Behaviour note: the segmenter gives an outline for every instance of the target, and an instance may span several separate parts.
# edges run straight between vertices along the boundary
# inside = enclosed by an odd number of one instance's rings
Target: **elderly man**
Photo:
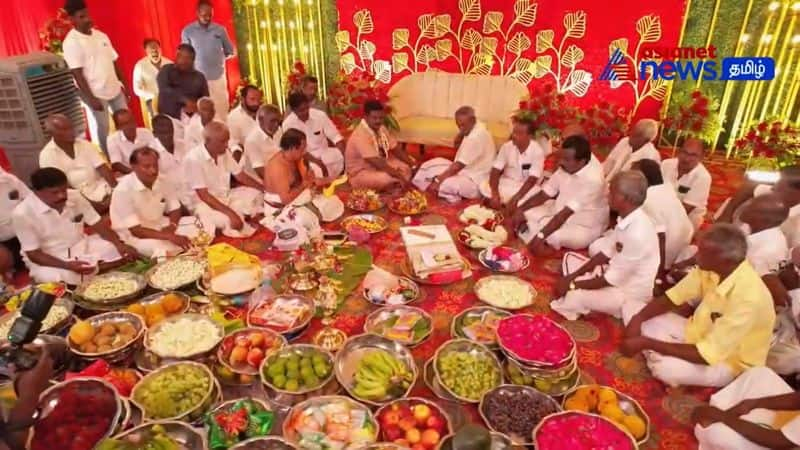
[[[248,237],[255,231],[245,220],[260,215],[263,208],[263,186],[244,172],[228,150],[230,136],[226,125],[220,122],[213,121],[206,126],[204,133],[205,143],[192,149],[184,160],[188,185],[194,192],[195,213],[206,232],[213,235],[216,229],[220,229],[227,237]],[[231,175],[242,185],[231,190]]]
[[[143,45],[146,55],[138,61],[134,67],[133,74],[133,88],[134,92],[139,98],[143,105],[142,110],[147,113],[146,119],[146,123],[151,123],[152,119],[155,115],[155,110],[154,103],[158,95],[158,90],[157,77],[158,73],[164,65],[174,63],[169,59],[163,56],[161,50],[161,44],[157,39],[151,38],[146,38]]]
[[[409,185],[415,161],[409,157],[405,151],[398,146],[397,142],[389,133],[383,125],[386,113],[384,105],[376,100],[371,100],[364,103],[364,117],[351,135],[347,143],[346,154],[347,173],[350,184],[353,188],[366,188],[381,191],[396,191]]]
[[[429,160],[422,164],[413,179],[413,183],[418,189],[435,193],[448,202],[455,203],[465,199],[474,199],[480,197],[480,185],[486,181],[494,159],[496,151],[492,137],[483,124],[477,122],[474,109],[468,106],[462,106],[455,112],[455,121],[459,131],[455,139],[458,144],[456,154],[453,161],[440,157]]]
[[[181,219],[181,206],[177,194],[170,184],[163,183],[159,173],[159,152],[150,148],[145,147],[134,150],[130,158],[130,163],[134,172],[121,178],[119,184],[113,191],[110,208],[110,216],[112,227],[124,241],[136,249],[140,254],[153,258],[175,255],[191,247],[191,241],[184,235],[179,234],[178,229]],[[185,227],[184,234],[191,234],[192,230]],[[195,218],[190,218],[192,224]]]
[[[566,248],[574,250],[585,248],[599,237],[607,227],[609,210],[605,195],[606,186],[601,165],[591,152],[589,142],[586,138],[577,135],[564,139],[561,148],[559,168],[535,195],[518,207],[512,219],[513,229],[518,231],[521,239],[527,243],[532,254],[541,254],[546,244],[556,249]]]
[[[611,180],[615,175],[621,171],[628,170],[638,161],[644,159],[651,159],[660,163],[660,155],[655,147],[653,143],[658,133],[658,122],[651,119],[642,119],[634,125],[629,136],[621,139],[613,149],[603,163],[604,172],[607,180]]]
[[[214,103],[210,97],[199,98],[196,104],[197,108],[197,113],[192,116],[184,130],[183,138],[190,149],[202,144],[205,141],[204,134],[205,127],[214,120],[216,112]]]
[[[214,103],[218,120],[223,120],[228,112],[228,87],[225,69],[225,60],[235,56],[235,51],[226,29],[222,25],[212,22],[213,12],[213,6],[209,0],[199,0],[196,11],[197,20],[187,25],[181,32],[181,41],[186,44],[190,44],[197,52],[197,70],[203,74],[208,83],[208,92]]]
[[[227,119],[227,124],[230,130],[232,143],[238,147],[243,148],[247,137],[257,127],[256,116],[258,110],[262,103],[263,94],[256,86],[248,85],[241,88],[239,105],[230,112]]]
[[[113,112],[127,107],[127,95],[129,91],[124,84],[124,77],[118,63],[118,56],[108,36],[99,30],[93,28],[93,23],[84,0],[67,0],[64,9],[70,17],[73,27],[67,34],[63,42],[63,56],[74,77],[85,110],[92,139],[105,151],[109,127],[109,110]]]
[[[59,169],[50,167],[37,170],[31,177],[31,183],[34,193],[21,202],[15,209],[12,215],[13,228],[21,243],[21,249],[32,278],[37,282],[65,282],[71,285],[79,285],[84,276],[111,269],[132,261],[139,257],[136,250],[123,243],[117,234],[101,222],[101,218],[85,198],[76,191],[68,189],[67,176]],[[84,225],[89,227],[96,233],[91,235],[84,234]]]
[[[558,298],[550,304],[553,310],[569,320],[575,320],[582,315],[595,311],[621,318],[625,302],[643,302],[651,298],[655,279],[659,268],[658,239],[654,225],[642,206],[646,200],[647,180],[639,171],[623,171],[613,178],[610,185],[609,205],[619,216],[618,223],[609,237],[615,245],[604,248],[590,259],[574,253],[567,253],[564,257],[562,270],[564,275],[557,283],[555,293]],[[603,264],[608,264],[604,271],[599,270]]]
[[[280,128],[281,122],[281,114],[279,109],[273,105],[262,105],[258,110],[256,117],[257,127],[256,125],[247,137],[244,143],[244,161],[247,172],[252,171],[251,176],[256,175],[263,180],[264,176],[264,166],[280,149],[279,145],[282,133]]]
[[[712,180],[711,175],[702,163],[704,151],[704,145],[702,140],[694,138],[688,138],[683,143],[678,152],[678,157],[665,160],[661,163],[661,168],[663,179],[677,190],[678,195],[696,231],[700,228],[705,218]]]
[[[800,400],[800,394],[790,387],[783,379],[767,367],[752,367],[723,389],[711,396],[710,405],[697,406],[692,413],[692,420],[695,425],[694,432],[701,450],[748,450],[793,449],[800,446]],[[788,422],[780,421],[778,411],[792,411],[794,418]]]
[[[47,118],[45,125],[47,131],[52,137],[39,154],[39,166],[43,168],[54,167],[66,174],[70,187],[77,190],[92,203],[99,213],[106,213],[110,198],[111,188],[117,184],[110,168],[101,155],[100,149],[87,141],[76,138],[72,122],[68,117],[62,114],[54,114]]]
[[[747,243],[745,235],[737,227],[727,224],[718,224],[701,234],[698,242],[697,267],[663,296],[658,297],[649,302],[627,302],[623,314],[628,324],[622,350],[628,356],[643,351],[652,375],[670,386],[691,386],[724,387],[745,369],[765,365],[776,317],[769,291],[747,259]]]
[[[130,157],[135,149],[146,147],[156,148],[159,144],[157,140],[151,131],[145,128],[138,128],[135,119],[129,110],[125,109],[115,112],[112,116],[117,130],[108,137],[108,147],[109,159],[114,170],[123,174],[131,173],[130,162]]]
[[[174,190],[177,197],[181,204],[187,208],[191,208],[192,202],[191,190],[188,186],[187,178],[183,162],[189,150],[184,140],[176,136],[174,130],[174,121],[166,115],[160,114],[153,118],[153,134],[159,142],[152,148],[159,153],[158,163],[159,167],[159,174],[164,184],[168,184],[170,189]]]
[[[532,189],[541,181],[546,156],[545,152],[535,139],[536,126],[531,122],[518,119],[514,121],[511,140],[502,145],[495,159],[487,182],[482,183],[481,193],[487,200],[490,207],[496,209],[505,209],[507,213],[513,214],[519,204],[525,201],[536,192]]]
[[[307,159],[312,162],[312,168],[318,177],[326,178],[339,176],[344,171],[344,161],[345,141],[336,127],[325,112],[310,107],[311,103],[303,93],[296,92],[289,95],[288,102],[292,111],[285,119],[282,127],[284,131],[293,128],[303,132],[307,137]],[[329,147],[328,142],[333,143],[334,147]]]
[[[208,84],[203,74],[194,68],[195,58],[195,50],[190,44],[180,44],[177,49],[175,64],[165,64],[157,74],[158,98],[158,109],[160,113],[168,115],[178,123],[188,122],[190,115],[195,113],[197,107],[196,102],[200,98],[209,96]],[[175,131],[179,136],[183,137],[183,129]]]

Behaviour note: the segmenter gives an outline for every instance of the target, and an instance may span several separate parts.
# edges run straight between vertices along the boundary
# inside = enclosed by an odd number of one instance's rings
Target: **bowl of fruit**
[[[638,448],[636,443],[632,437],[618,425],[612,421],[601,416],[580,411],[566,411],[546,416],[533,431],[532,436],[536,450],[575,450],[594,449],[598,448],[620,450],[634,450]]]
[[[553,320],[541,314],[517,314],[500,320],[497,327],[497,334],[498,342],[504,354],[510,358],[526,366],[545,369],[554,369],[563,367],[575,358],[576,344],[569,332]]]
[[[498,348],[496,333],[497,325],[501,319],[510,316],[511,312],[488,306],[479,306],[464,310],[453,318],[451,325],[451,337],[468,339],[472,341],[480,343],[493,350]]]
[[[376,412],[376,417],[380,425],[381,437],[385,441],[393,443],[403,448],[411,448],[418,444],[427,449],[436,448],[443,437],[453,433],[450,417],[435,403],[427,399],[416,397],[410,397],[393,401],[379,408]]]
[[[409,350],[401,344],[381,336],[372,334],[364,334],[349,338],[337,353],[335,360],[335,372],[338,382],[356,399],[372,405],[380,405],[408,395],[418,376],[418,371],[413,356]]]
[[[270,436],[268,437],[262,437],[252,438],[241,442],[233,446],[229,447],[229,450],[297,450],[297,447],[282,438],[275,436]]]
[[[312,393],[325,387],[334,377],[333,369],[334,359],[332,354],[318,346],[307,344],[295,344],[286,346],[271,354],[263,360],[260,370],[261,380],[265,387],[276,393],[294,397]]]
[[[387,306],[379,309],[368,315],[364,325],[364,332],[376,334],[410,347],[416,346],[429,337],[432,331],[432,317],[422,309],[414,307],[399,305],[401,306]]]
[[[103,359],[112,363],[122,361],[135,351],[145,331],[144,321],[137,314],[121,311],[115,311],[93,316],[84,321],[77,321],[70,329],[67,340],[70,351],[80,357],[88,359]]]
[[[503,383],[502,367],[494,353],[485,346],[465,339],[455,339],[443,343],[434,354],[432,366],[437,384],[459,401],[467,403],[478,403],[484,394]]]
[[[134,388],[130,398],[132,403],[141,410],[146,420],[182,420],[195,421],[201,418],[214,402],[218,394],[215,380],[209,368],[202,364],[190,361],[185,361],[168,364],[146,375]]]
[[[486,425],[493,431],[499,432],[507,436],[517,445],[531,445],[532,430],[548,415],[561,411],[561,406],[550,397],[530,387],[515,385],[502,385],[487,392],[482,398],[478,410]]]
[[[186,423],[175,421],[156,421],[140,425],[102,441],[94,450],[152,450],[156,449],[169,450],[180,450],[184,449],[203,450],[208,448],[203,435]]]
[[[264,358],[273,352],[287,345],[285,338],[278,333],[266,328],[248,327],[229,333],[222,341],[217,350],[217,358],[218,362],[229,369],[234,373],[249,375],[257,375]]]
[[[129,305],[125,311],[136,314],[144,319],[146,326],[151,327],[166,318],[174,315],[186,313],[189,308],[191,300],[189,296],[182,292],[171,291],[153,294]]]
[[[399,215],[417,215],[422,213],[427,209],[428,203],[425,194],[417,190],[410,190],[401,196],[393,199],[390,201],[388,206],[389,210]]]
[[[611,387],[595,385],[583,385],[567,393],[561,402],[566,411],[581,411],[600,415],[614,422],[635,439],[637,443],[642,444],[649,439],[650,429],[650,420],[645,411],[635,399]]]
[[[466,440],[477,448],[489,448],[492,450],[511,450],[515,448],[511,440],[506,436],[500,433],[494,432],[489,432],[485,438],[487,442],[488,447],[482,445],[481,438],[477,440],[473,439]],[[439,445],[435,450],[458,450],[458,444],[454,442],[456,438],[455,434],[451,434],[442,438]]]
[[[377,192],[371,189],[353,189],[349,195],[346,204],[347,207],[358,212],[372,212],[382,208],[384,204]]]
[[[379,434],[379,426],[372,413],[368,407],[348,397],[335,395],[314,397],[295,405],[289,412],[283,423],[283,437],[293,444],[304,449],[342,449],[355,448],[376,442]]]
[[[508,379],[512,384],[530,386],[547,395],[558,397],[575,388],[580,382],[580,370],[577,363],[569,367],[569,371],[563,375],[557,376],[543,376],[537,371],[533,371],[529,368],[511,359],[507,359],[504,363]]]

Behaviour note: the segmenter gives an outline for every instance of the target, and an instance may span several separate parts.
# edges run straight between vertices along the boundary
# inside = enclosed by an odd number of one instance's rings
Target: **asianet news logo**
[[[758,81],[773,80],[775,75],[775,63],[772,57],[723,57],[721,67],[717,61],[717,48],[712,45],[706,47],[645,47],[641,49],[641,55],[645,60],[641,61],[637,69],[632,60],[621,48],[615,49],[600,76],[600,80],[623,81],[646,80],[651,73],[653,79],[676,80],[741,80],[753,80]]]

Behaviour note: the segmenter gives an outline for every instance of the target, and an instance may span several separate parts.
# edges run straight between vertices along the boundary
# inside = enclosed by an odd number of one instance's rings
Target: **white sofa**
[[[450,73],[438,71],[427,71],[409,75],[399,81],[390,88],[389,96],[394,116],[398,122],[400,130],[397,134],[397,139],[402,142],[436,146],[451,146],[458,131],[454,119],[454,113],[460,106],[470,106],[475,109],[478,120],[485,123],[498,146],[509,139],[511,125],[510,118],[518,108],[520,101],[528,98],[528,88],[516,80],[506,77]]]

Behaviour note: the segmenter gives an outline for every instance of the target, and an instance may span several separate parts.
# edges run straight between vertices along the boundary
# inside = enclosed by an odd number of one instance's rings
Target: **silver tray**
[[[427,339],[431,334],[433,330],[433,319],[427,312],[419,308],[401,305],[395,306],[385,306],[369,314],[366,319],[364,325],[364,332],[378,335],[406,346],[411,347],[417,346]],[[426,321],[428,325],[427,330],[419,339],[414,339],[410,342],[404,342],[400,340],[390,338],[377,330],[380,324],[385,321],[394,314],[402,313],[400,312],[412,313],[416,313],[420,315],[422,321]]]
[[[89,353],[81,351],[67,337],[67,344],[71,352],[80,357],[90,359],[104,359],[110,362],[118,362],[124,360],[127,356],[135,351],[140,342],[145,330],[145,326],[141,317],[133,313],[122,311],[114,311],[100,314],[90,317],[86,320],[95,328],[105,323],[114,323],[127,322],[132,324],[136,330],[135,337],[121,347],[104,352],[99,352]]]
[[[146,438],[152,435],[152,429],[155,425],[159,425],[164,428],[165,434],[187,448],[194,450],[205,450],[208,448],[206,440],[204,436],[186,423],[177,421],[155,421],[137,426],[129,430],[116,435],[113,439],[123,439],[127,437],[135,437],[141,439]]]
[[[136,298],[146,288],[147,284],[143,275],[127,272],[118,272],[110,272],[92,277],[80,285],[74,292],[75,296],[80,297],[82,306],[84,304],[94,305],[102,307],[106,307],[112,305],[117,306],[122,305]],[[135,290],[127,294],[115,298],[107,299],[95,299],[84,297],[85,290],[95,281],[107,278],[113,278],[128,279],[136,282],[136,286]]]
[[[144,276],[149,286],[155,289],[164,291],[177,290],[194,283],[202,277],[205,270],[206,265],[204,261],[195,256],[182,255],[180,256],[165,259],[149,269]],[[174,261],[180,259],[189,259],[194,260],[200,264],[202,268],[197,276],[190,280],[180,285],[164,286],[155,284],[152,280],[152,278],[156,272],[166,265],[170,264]]]
[[[144,347],[156,356],[163,359],[183,360],[199,358],[213,353],[225,335],[223,326],[216,322],[207,315],[194,313],[187,313],[183,314],[178,314],[165,318],[147,330],[144,340]],[[213,326],[218,330],[219,338],[210,348],[201,350],[196,352],[184,355],[164,354],[160,354],[152,348],[152,341],[157,333],[165,324],[175,322],[184,318],[192,319],[195,321],[203,321],[207,322]]]

